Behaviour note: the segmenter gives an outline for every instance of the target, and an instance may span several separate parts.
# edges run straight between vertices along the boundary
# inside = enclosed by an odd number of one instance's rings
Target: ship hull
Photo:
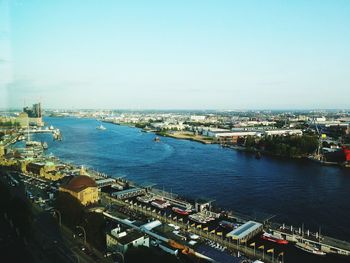
[[[172,211],[180,215],[189,215],[189,212],[186,211],[178,208],[173,208]]]
[[[288,244],[288,241],[283,239],[278,238],[271,235],[272,236],[268,235],[265,235],[265,234],[261,236],[262,239],[272,242],[282,245],[284,245]]]

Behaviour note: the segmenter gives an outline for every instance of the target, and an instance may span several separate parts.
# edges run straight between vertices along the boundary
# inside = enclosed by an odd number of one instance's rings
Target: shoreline
[[[254,149],[250,149],[242,146],[234,145],[223,145],[218,143],[214,140],[207,140],[203,138],[198,138],[187,136],[178,135],[166,132],[164,133],[154,130],[149,130],[142,128],[130,123],[116,123],[108,121],[104,121],[102,122],[109,123],[116,125],[125,126],[132,128],[137,128],[144,132],[149,133],[153,133],[159,136],[172,138],[176,139],[192,141],[204,144],[206,145],[211,144],[215,144],[219,145],[224,148],[229,148],[237,151],[250,153],[255,154],[261,154],[263,156],[275,157],[280,158],[291,160],[305,160],[320,164],[322,166],[335,166],[341,168],[350,168],[350,164],[334,162],[323,161],[312,158],[310,155],[287,156],[276,154],[271,152]],[[261,158],[256,158],[259,159]]]
[[[108,174],[102,174],[98,172],[92,167],[86,170],[95,178],[102,178],[100,177],[118,179]],[[223,211],[230,212],[231,216],[232,215],[240,216],[237,218],[243,219],[244,217],[249,218],[253,215],[246,214],[242,214],[238,212],[225,210],[219,208],[220,207],[214,206],[215,212],[216,208],[218,208],[217,213],[218,212]],[[78,165],[74,163],[66,163],[66,161],[62,160],[59,158],[55,156],[56,157],[58,162],[69,167],[71,169],[79,169],[79,165]],[[140,185],[139,183],[136,183],[132,181],[125,178],[123,178],[122,181],[128,182],[130,186],[136,187]],[[193,200],[190,200],[183,195],[179,195],[178,197],[183,200],[190,201],[188,202],[193,203]],[[44,152],[42,156],[45,160],[46,159],[50,158],[47,153]],[[248,152],[246,148],[240,147],[236,148],[236,150],[246,151]],[[282,222],[276,221],[270,221],[270,223],[280,225],[281,223]],[[255,151],[250,151],[253,152]]]
[[[170,137],[170,138],[186,140],[197,142],[204,144],[218,144],[211,140],[207,140],[203,138],[193,137],[188,136],[184,135],[174,134],[169,133],[153,132],[157,135],[164,137]]]

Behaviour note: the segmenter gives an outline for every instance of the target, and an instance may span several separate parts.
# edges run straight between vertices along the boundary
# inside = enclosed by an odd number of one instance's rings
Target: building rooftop
[[[241,239],[260,228],[262,225],[263,224],[253,221],[249,221],[247,222],[236,229],[233,230],[226,235],[229,236],[230,236],[235,239]]]
[[[66,185],[62,185],[62,189],[63,188],[76,192],[79,192],[89,187],[97,187],[95,180],[88,176],[75,176],[77,177],[73,177]]]
[[[128,232],[126,236],[120,237],[122,238],[117,239],[120,244],[125,245],[126,245],[144,236],[144,234],[138,231],[134,230],[133,230],[129,232]]]

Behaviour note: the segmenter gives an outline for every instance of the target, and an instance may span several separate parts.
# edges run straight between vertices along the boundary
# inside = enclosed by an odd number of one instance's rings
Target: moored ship
[[[206,224],[207,222],[207,220],[203,217],[198,214],[191,214],[193,215],[189,215],[189,219],[193,221],[194,222],[201,224]]]
[[[288,244],[288,241],[284,239],[279,238],[271,234],[265,232],[261,237],[262,239],[279,244],[285,245]]]
[[[177,207],[173,207],[172,210],[174,212],[181,215],[189,215],[189,212],[186,210],[181,209]]]
[[[166,201],[157,199],[151,202],[152,207],[153,206],[160,209],[164,209],[169,206],[169,203]]]
[[[149,203],[149,202],[154,200],[155,199],[151,196],[140,196],[136,198],[137,200],[138,201],[144,203]]]
[[[326,254],[326,253],[322,251],[318,248],[314,246],[309,244],[303,243],[298,242],[298,243],[295,244],[296,247],[306,252],[321,256],[325,256]]]

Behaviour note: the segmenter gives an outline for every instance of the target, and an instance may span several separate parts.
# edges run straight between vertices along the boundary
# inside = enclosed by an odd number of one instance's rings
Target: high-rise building
[[[31,107],[24,107],[23,111],[27,113],[29,118],[41,118],[42,116],[41,103],[36,103],[38,104],[32,104],[34,105],[30,108]]]
[[[38,126],[40,127],[44,125],[42,118],[42,112],[41,103],[35,103],[37,104],[33,104],[32,107],[28,107],[28,106],[23,108],[23,113],[21,113],[17,119],[17,120],[20,124],[21,127],[25,127],[29,125],[33,125]]]

